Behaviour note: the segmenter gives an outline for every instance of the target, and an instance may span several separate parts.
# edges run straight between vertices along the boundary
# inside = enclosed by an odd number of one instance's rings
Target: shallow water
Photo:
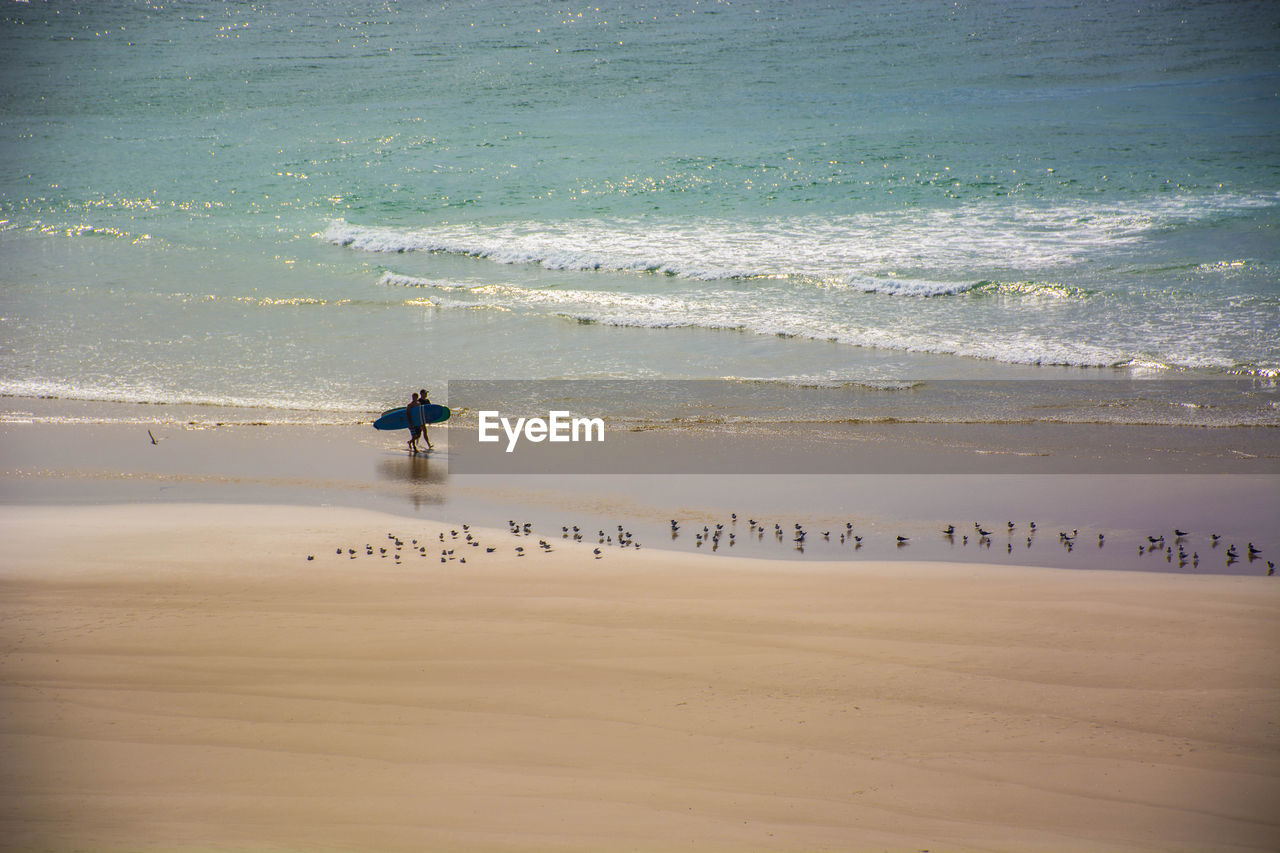
[[[836,387],[851,380],[1272,375],[1280,368],[1280,112],[1275,109],[1280,12],[1268,4],[1161,3],[1135,6],[1036,3],[939,7],[878,2],[760,8],[710,2],[649,2],[569,10],[530,1],[357,9],[341,3],[11,4],[0,13],[0,258],[0,391],[10,395],[316,410],[339,422],[399,402],[408,389],[474,378],[762,378]]]

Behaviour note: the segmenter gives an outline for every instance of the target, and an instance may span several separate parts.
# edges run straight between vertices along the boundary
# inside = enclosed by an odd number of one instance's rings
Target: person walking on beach
[[[427,429],[427,423],[425,407],[430,405],[427,389],[421,389],[417,397],[419,406],[423,408],[422,415],[422,423],[420,428],[421,436],[426,442],[428,449],[432,449],[433,446],[430,441]]]
[[[414,391],[411,401],[406,409],[406,414],[410,425],[411,437],[408,442],[410,452],[416,454],[418,450],[417,442],[419,437],[423,431],[423,427],[417,427],[413,426],[414,410],[419,406],[419,393]]]

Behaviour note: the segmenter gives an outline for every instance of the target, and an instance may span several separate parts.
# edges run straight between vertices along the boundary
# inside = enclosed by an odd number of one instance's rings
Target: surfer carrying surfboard
[[[419,404],[419,393],[415,391],[412,395],[411,401],[406,410],[409,416],[410,430],[411,436],[408,442],[408,447],[411,452],[416,454],[418,450],[417,442],[424,428],[420,426],[413,426],[413,411]]]
[[[426,441],[428,450],[433,447],[429,439],[427,428],[427,419],[425,409],[426,406],[431,405],[428,397],[428,393],[426,389],[422,389],[416,396],[418,405],[424,408],[422,415],[422,423],[420,427],[416,428],[414,435],[414,441],[420,432],[420,436]],[[413,445],[416,453],[416,445],[411,441]]]
[[[426,425],[445,422],[450,418],[451,413],[448,407],[431,403],[424,388],[420,393],[414,393],[408,406],[388,410],[382,413],[373,423],[374,428],[380,430],[409,430],[411,436],[408,442],[408,447],[411,452],[418,453],[418,438],[426,438],[428,450],[433,447],[426,432]]]

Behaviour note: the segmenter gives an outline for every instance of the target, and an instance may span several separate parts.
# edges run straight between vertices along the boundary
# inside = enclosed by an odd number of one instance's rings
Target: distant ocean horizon
[[[1280,12],[1272,3],[1036,3],[980,4],[645,2],[575,8],[528,0],[353,8],[343,3],[13,3],[0,10],[0,395],[311,411],[338,422],[403,402],[409,390],[465,379],[713,379],[793,385],[799,421],[831,414],[821,389],[887,381],[1132,378],[1249,380],[1274,397],[1280,352]],[[1220,424],[1280,423],[1280,410],[1224,406]]]

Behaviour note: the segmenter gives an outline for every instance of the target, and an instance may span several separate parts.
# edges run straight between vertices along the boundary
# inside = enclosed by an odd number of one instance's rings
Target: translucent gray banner
[[[455,474],[651,474],[1134,473],[1280,473],[1280,396],[1274,381],[1249,379],[1105,380],[916,381],[815,383],[703,380],[572,380],[450,381],[448,401],[455,413],[449,427],[449,471]]]

